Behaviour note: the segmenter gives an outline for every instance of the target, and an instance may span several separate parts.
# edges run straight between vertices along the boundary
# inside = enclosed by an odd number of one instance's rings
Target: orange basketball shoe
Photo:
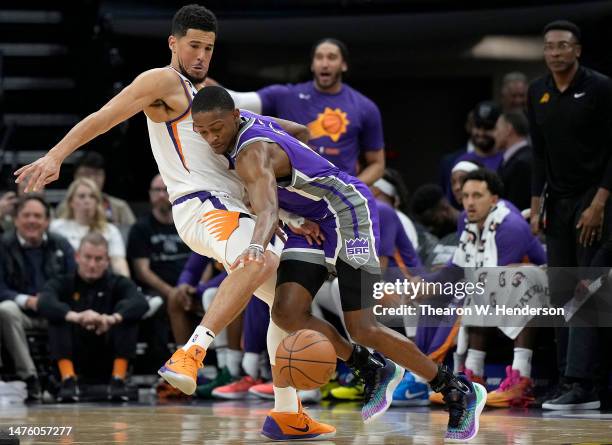
[[[501,383],[498,389],[488,393],[486,405],[492,407],[526,407],[535,400],[532,394],[533,381],[528,377],[522,377],[519,371],[507,365],[506,370],[506,377]]]
[[[298,401],[299,409],[297,413],[270,411],[264,423],[261,434],[270,439],[280,441],[317,439],[329,439],[335,436],[336,430],[334,427],[317,421],[311,418],[303,409],[300,401]]]
[[[474,375],[473,371],[469,369],[464,370],[465,375],[471,382],[480,384],[486,388],[486,384],[485,379],[481,376]],[[430,402],[436,404],[444,405],[445,403],[443,399],[443,394],[439,393],[431,392],[429,398]]]
[[[203,362],[206,352],[203,348],[197,345],[192,345],[186,352],[181,348],[177,350],[167,362],[158,370],[158,374],[172,386],[178,389],[189,396],[195,392],[197,384],[197,373],[198,369],[203,367]]]

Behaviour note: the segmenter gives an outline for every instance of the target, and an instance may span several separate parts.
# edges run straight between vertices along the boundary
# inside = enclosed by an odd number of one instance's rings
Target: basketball
[[[299,390],[308,390],[317,388],[328,382],[334,373],[336,365],[336,352],[330,341],[321,333],[311,330],[304,329],[295,332],[284,339],[279,345],[276,352],[276,365],[281,381]]]

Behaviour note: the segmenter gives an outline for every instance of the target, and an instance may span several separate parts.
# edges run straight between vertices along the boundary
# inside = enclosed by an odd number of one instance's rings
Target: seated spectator
[[[416,220],[434,235],[439,238],[437,242],[430,250],[422,253],[424,260],[424,266],[432,268],[438,267],[447,263],[452,257],[456,248],[459,243],[459,235],[457,232],[457,228],[460,212],[452,206],[445,196],[441,187],[435,184],[425,184],[417,189],[414,193],[412,200],[412,212]]]
[[[178,279],[191,251],[180,238],[173,223],[172,208],[166,187],[159,173],[151,181],[149,190],[150,212],[131,227],[128,238],[127,253],[134,279],[147,296],[161,296],[167,305],[170,322],[177,344],[182,345],[190,336],[193,329],[193,322],[183,323],[183,319],[176,313],[183,314],[184,297],[192,298],[195,287],[186,285],[177,286]],[[168,320],[162,310],[141,325],[141,338],[148,343],[147,353],[149,358],[162,362],[166,359],[169,337]]]
[[[82,237],[91,232],[97,232],[103,235],[109,245],[109,252],[112,268],[115,273],[129,277],[129,268],[126,260],[125,245],[118,228],[113,224],[106,221],[102,205],[102,196],[97,186],[90,178],[80,178],[73,181],[68,190],[66,199],[67,205],[59,215],[59,218],[51,222],[51,231],[61,234],[67,239],[75,250],[79,247]]]
[[[15,216],[16,207],[17,203],[17,194],[13,191],[7,191],[0,194],[0,233],[6,232],[11,230],[13,226],[13,220]]]
[[[127,202],[121,199],[114,197],[103,192],[106,176],[105,171],[104,158],[99,153],[92,151],[88,151],[80,158],[74,173],[74,179],[83,178],[88,178],[94,181],[102,194],[102,206],[106,220],[122,229],[131,226],[136,220],[134,215]],[[58,206],[58,213],[64,212],[67,205],[67,199]]]
[[[523,112],[526,110],[527,102],[528,78],[524,73],[516,71],[505,74],[502,80],[501,92],[501,104],[504,113],[509,112]]]
[[[66,239],[59,235],[47,232],[49,225],[49,206],[42,198],[35,196],[26,196],[19,200],[16,206],[15,230],[5,233],[0,242],[0,347],[4,347],[13,360],[17,376],[26,382],[28,391],[28,400],[36,401],[41,399],[41,390],[35,365],[30,354],[25,329],[46,328],[46,320],[40,317],[38,311],[39,294],[45,282],[52,277],[72,272],[75,268],[74,251]]]
[[[43,289],[38,306],[41,315],[49,320],[49,339],[51,358],[57,362],[62,381],[57,400],[61,402],[75,402],[79,400],[79,391],[77,383],[77,375],[95,378],[111,375],[108,393],[109,400],[127,400],[125,381],[129,359],[135,355],[138,332],[138,322],[148,309],[147,302],[130,279],[112,273],[109,269],[108,243],[100,233],[93,232],[83,236],[76,255],[77,271],[51,279]]]
[[[505,112],[499,117],[495,129],[496,145],[503,154],[503,160],[499,172],[501,178],[504,185],[504,198],[511,202],[520,210],[529,209],[531,205],[531,167],[533,160],[532,150],[528,142],[529,130],[528,121],[523,112]]]

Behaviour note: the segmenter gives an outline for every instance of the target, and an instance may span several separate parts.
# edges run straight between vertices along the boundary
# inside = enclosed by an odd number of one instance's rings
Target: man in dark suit
[[[511,202],[521,210],[530,208],[531,202],[531,189],[532,151],[528,139],[529,129],[527,117],[521,111],[509,111],[504,113],[498,118],[495,129],[495,136],[497,148],[503,153],[503,160],[498,172],[504,184],[504,192],[503,197]]]

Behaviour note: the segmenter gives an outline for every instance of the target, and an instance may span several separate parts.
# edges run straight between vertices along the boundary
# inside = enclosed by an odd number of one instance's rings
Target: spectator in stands
[[[87,178],[78,178],[72,182],[67,192],[66,205],[59,217],[51,222],[51,231],[58,233],[66,237],[72,246],[76,250],[80,244],[82,238],[89,232],[97,232],[103,234],[109,245],[109,253],[113,270],[116,273],[129,277],[129,270],[125,255],[125,245],[122,237],[117,227],[113,223],[108,223],[104,215],[102,204],[102,196],[95,182]]]
[[[499,172],[501,178],[504,185],[504,193],[503,197],[511,202],[520,210],[529,209],[531,204],[531,168],[533,160],[532,151],[528,139],[529,130],[527,118],[522,111],[509,111],[503,113],[498,119],[495,129],[496,146],[503,154],[503,160]]]
[[[99,153],[92,151],[87,151],[79,160],[74,173],[74,179],[83,178],[88,178],[94,181],[102,193],[102,206],[104,211],[104,215],[107,221],[121,228],[131,226],[135,221],[135,217],[127,202],[119,198],[107,194],[103,192],[106,176],[104,158]],[[58,213],[62,213],[67,205],[67,201],[63,201],[58,207]]]
[[[482,164],[476,161],[462,161],[455,164],[451,170],[450,182],[454,201],[457,204],[457,208],[464,209],[461,202],[462,196],[462,188],[464,179],[469,172],[482,168]]]
[[[313,74],[313,80],[298,84],[271,85],[253,93],[234,93],[241,108],[249,109],[257,113],[287,119],[308,126],[311,136],[309,144],[315,151],[333,163],[342,170],[358,178],[369,186],[383,176],[385,165],[384,138],[380,111],[373,101],[343,82],[343,75],[348,69],[348,50],[344,42],[331,38],[324,38],[315,43],[311,52],[311,70]],[[364,158],[364,168],[359,170],[359,156]]]
[[[423,252],[424,258],[424,265],[427,267],[438,267],[447,263],[452,257],[456,248],[459,243],[459,236],[457,229],[460,212],[452,206],[445,196],[441,187],[435,184],[426,184],[416,189],[413,195],[412,202],[412,213],[415,217],[417,221],[430,231],[438,240],[434,247],[427,252]]]
[[[528,80],[525,74],[518,72],[511,72],[504,75],[502,80],[501,93],[501,103],[503,112],[523,112],[526,110],[527,100]]]
[[[75,268],[74,251],[66,239],[59,235],[47,232],[49,225],[49,205],[39,196],[25,196],[16,203],[15,230],[4,234],[0,242],[0,346],[5,348],[13,360],[17,376],[26,382],[30,401],[41,400],[41,390],[35,365],[30,354],[25,329],[46,328],[46,321],[38,316],[39,293],[47,280],[58,275],[72,272]]]
[[[466,212],[467,222],[461,233],[459,248],[456,249],[450,264],[436,273],[427,276],[427,281],[439,282],[454,281],[463,276],[466,268],[505,266],[522,263],[526,257],[532,264],[541,265],[547,261],[542,245],[530,232],[529,225],[516,211],[512,211],[499,198],[503,191],[503,185],[498,175],[485,168],[468,173],[464,181],[463,189],[463,202]],[[532,338],[530,329],[524,328],[515,340],[514,359],[512,366],[508,368],[508,374],[506,380],[495,393],[490,395],[491,403],[494,399],[498,406],[505,403],[509,406],[512,400],[526,396],[532,384],[531,377]],[[469,347],[465,363],[466,373],[476,381],[482,381],[486,354],[486,328],[470,328]],[[431,399],[440,402],[436,396]]]
[[[188,340],[193,330],[193,323],[185,317],[186,300],[192,300],[195,288],[186,284],[177,285],[180,274],[190,254],[190,250],[180,238],[173,223],[172,208],[166,187],[160,175],[158,173],[152,180],[149,188],[150,212],[131,227],[128,238],[127,253],[134,279],[146,295],[160,295],[166,303],[172,331],[177,344],[182,345]],[[146,322],[142,329],[153,355],[159,354],[162,362],[168,353],[167,348],[168,339],[167,328],[168,321],[163,313],[159,311],[150,322]]]
[[[0,233],[8,231],[12,228],[13,220],[15,216],[16,207],[17,203],[17,196],[15,192],[11,191],[8,191],[3,193],[0,197]]]
[[[51,279],[43,289],[38,306],[41,315],[49,320],[49,338],[51,358],[57,361],[62,381],[57,400],[61,402],[75,402],[79,400],[79,392],[76,375],[99,377],[111,375],[108,393],[109,399],[127,401],[125,381],[129,359],[135,354],[138,331],[138,322],[148,309],[147,302],[130,279],[112,273],[109,268],[109,248],[106,240],[99,232],[92,232],[82,238],[76,255],[77,271]]]
[[[502,154],[495,149],[495,141],[493,131],[500,113],[500,108],[493,102],[489,101],[485,101],[477,104],[474,110],[474,124],[471,130],[471,140],[474,145],[474,151],[466,153],[457,158],[455,165],[462,161],[475,161],[487,168],[493,171],[497,171],[502,161]]]

